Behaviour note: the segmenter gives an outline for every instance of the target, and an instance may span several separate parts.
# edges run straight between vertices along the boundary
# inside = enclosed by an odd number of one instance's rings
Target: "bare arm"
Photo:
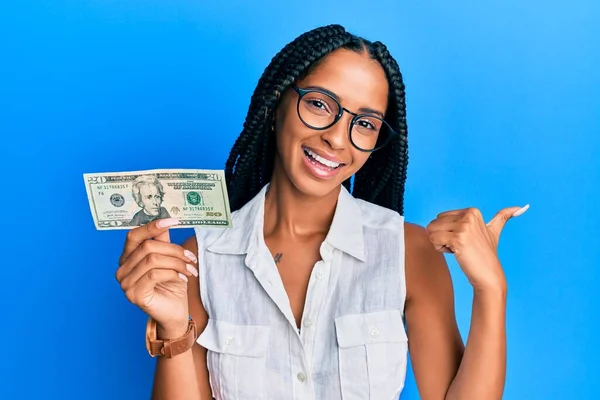
[[[444,398],[457,372],[463,355],[464,347],[455,319],[453,288],[451,278],[444,256],[433,248],[423,227],[407,223],[405,227],[407,296],[405,311],[407,323],[407,332],[412,365],[421,400],[440,400]]]
[[[506,343],[505,324],[506,292],[486,293],[475,291],[474,296],[471,324],[465,352],[458,372],[451,385],[446,398],[447,400],[470,399],[501,399],[504,388],[506,364]]]
[[[443,254],[435,250],[425,229],[414,224],[406,224],[406,261],[407,291],[406,314],[411,358],[419,392],[422,400],[442,400],[467,399],[488,400],[501,398],[504,384],[505,356],[505,331],[504,326],[505,304],[505,293],[475,292],[471,325],[467,345],[465,350],[455,319],[453,287],[450,274]]]
[[[169,359],[162,357],[157,357],[152,396],[152,400],[208,400],[212,399],[208,378],[208,373],[206,365],[206,350],[196,343],[191,350]],[[188,282],[188,301],[190,314],[197,324],[198,335],[205,329],[208,319],[207,313],[201,304],[198,278],[191,276]],[[178,329],[166,331],[159,327],[158,332],[159,338],[174,338],[182,336],[186,332],[187,326],[183,326]],[[192,237],[184,242],[183,247],[198,256],[196,239]]]

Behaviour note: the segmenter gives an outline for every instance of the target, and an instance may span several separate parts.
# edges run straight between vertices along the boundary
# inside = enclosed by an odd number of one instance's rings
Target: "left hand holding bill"
[[[497,250],[500,234],[507,221],[524,213],[530,206],[526,205],[525,207],[509,207],[501,210],[486,224],[478,208],[469,208],[444,212],[439,214],[427,227],[430,239],[436,250],[446,253],[453,253],[459,265],[474,288],[505,288],[506,284],[504,274],[497,254]]]

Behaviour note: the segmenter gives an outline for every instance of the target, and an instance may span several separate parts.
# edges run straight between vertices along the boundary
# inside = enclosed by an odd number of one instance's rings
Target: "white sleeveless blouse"
[[[368,400],[397,400],[404,385],[408,349],[404,323],[404,307],[406,294],[405,275],[404,218],[396,212],[355,198],[342,186],[329,233],[320,248],[322,260],[316,263],[311,274],[303,313],[301,329],[297,329],[289,301],[275,263],[265,243],[263,234],[266,185],[251,201],[232,215],[233,227],[226,229],[195,229],[198,245],[201,299],[209,318],[207,327],[196,341],[207,350],[207,362],[213,396],[218,400]]]

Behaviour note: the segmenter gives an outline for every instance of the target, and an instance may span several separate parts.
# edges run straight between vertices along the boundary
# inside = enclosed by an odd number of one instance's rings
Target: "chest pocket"
[[[269,340],[269,326],[249,325],[236,325],[221,321],[209,319],[207,326],[196,342],[207,349],[207,363],[211,388],[214,397],[218,400],[249,399],[263,399],[265,391],[266,359]]]
[[[338,348],[340,383],[343,400],[393,400],[398,399],[404,384],[407,363],[408,343],[400,310],[391,310],[371,313],[342,316],[335,319],[335,323]]]

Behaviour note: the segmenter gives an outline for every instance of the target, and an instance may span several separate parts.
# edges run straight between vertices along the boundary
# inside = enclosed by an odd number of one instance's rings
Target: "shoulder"
[[[403,221],[403,226],[405,233],[405,243],[408,250],[409,246],[412,254],[420,254],[422,255],[428,253],[432,250],[436,251],[435,250],[432,245],[429,239],[429,235],[425,227],[417,224],[406,221]]]
[[[429,234],[426,228],[420,225],[406,221],[404,217],[397,212],[360,199],[355,199],[361,210],[363,227],[373,229],[399,233],[404,242],[406,287],[407,300],[416,296],[425,297],[446,292],[451,283],[451,279],[444,255],[436,250],[430,240]]]
[[[451,279],[447,264],[443,254],[435,249],[429,238],[429,234],[425,227],[409,222],[404,222],[405,240],[405,262],[407,289],[407,297],[412,298],[429,293],[436,293],[444,292],[451,283]]]

